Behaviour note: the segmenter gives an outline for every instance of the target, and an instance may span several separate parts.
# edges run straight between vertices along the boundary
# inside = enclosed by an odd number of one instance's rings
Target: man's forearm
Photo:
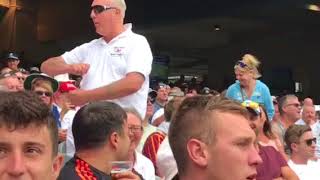
[[[140,74],[134,74],[120,80],[105,86],[91,90],[90,92],[89,101],[109,100],[114,99],[115,99],[127,96],[136,92],[140,89],[143,83],[144,79]]]
[[[68,71],[69,65],[64,62],[63,58],[59,56],[60,57],[56,57],[50,58],[42,63],[41,67],[41,71],[51,76],[56,76],[54,75],[68,73]]]

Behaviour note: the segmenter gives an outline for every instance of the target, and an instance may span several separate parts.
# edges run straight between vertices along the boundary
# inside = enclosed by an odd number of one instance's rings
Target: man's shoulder
[[[58,180],[79,180],[84,179],[81,177],[85,177],[89,179],[106,180],[111,180],[111,176],[107,175],[91,166],[89,164],[82,160],[78,158],[72,158],[72,159],[68,161],[62,169],[58,178]]]
[[[59,175],[58,180],[80,180],[80,178],[75,170],[75,161],[73,157],[72,159],[67,162],[61,170]]]

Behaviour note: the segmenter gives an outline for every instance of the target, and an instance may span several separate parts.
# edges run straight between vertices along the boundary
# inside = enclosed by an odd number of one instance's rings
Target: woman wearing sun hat
[[[234,67],[234,71],[237,81],[233,84],[229,86],[226,93],[226,97],[233,99],[237,101],[242,102],[246,100],[251,100],[260,104],[266,107],[267,113],[270,120],[271,120],[274,114],[274,109],[270,92],[269,88],[262,82],[258,79],[261,75],[258,70],[260,63],[257,58],[250,54],[245,54],[241,60],[236,63]]]
[[[24,86],[25,90],[29,90],[35,92],[48,106],[52,108],[52,111],[58,127],[60,127],[59,115],[60,115],[58,110],[56,106],[54,106],[53,101],[53,94],[58,90],[59,84],[56,80],[46,74],[42,73],[33,73],[35,74],[31,74],[25,79],[24,84]]]

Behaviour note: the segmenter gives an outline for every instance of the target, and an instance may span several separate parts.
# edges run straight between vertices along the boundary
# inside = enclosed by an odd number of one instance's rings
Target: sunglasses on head
[[[105,11],[112,9],[117,9],[115,7],[111,7],[104,5],[95,5],[91,7],[91,12],[92,10],[95,14],[99,14]]]
[[[248,65],[244,62],[242,60],[238,61],[235,65],[236,66],[238,66],[242,68],[248,67]]]
[[[307,146],[311,146],[313,141],[316,145],[317,139],[315,138],[311,138],[313,139],[309,139],[305,140],[305,142]]]
[[[48,97],[52,97],[52,93],[50,92],[39,91],[35,91],[36,94],[40,96],[44,96],[43,95]]]

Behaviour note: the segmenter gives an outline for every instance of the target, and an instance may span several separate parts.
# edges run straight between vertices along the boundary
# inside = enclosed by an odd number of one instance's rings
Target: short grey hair
[[[132,114],[138,118],[141,122],[142,124],[143,120],[142,118],[136,109],[134,108],[123,108],[126,113],[129,114],[129,113]]]
[[[113,0],[112,3],[113,5],[119,8],[124,19],[125,16],[126,6],[125,0]]]

